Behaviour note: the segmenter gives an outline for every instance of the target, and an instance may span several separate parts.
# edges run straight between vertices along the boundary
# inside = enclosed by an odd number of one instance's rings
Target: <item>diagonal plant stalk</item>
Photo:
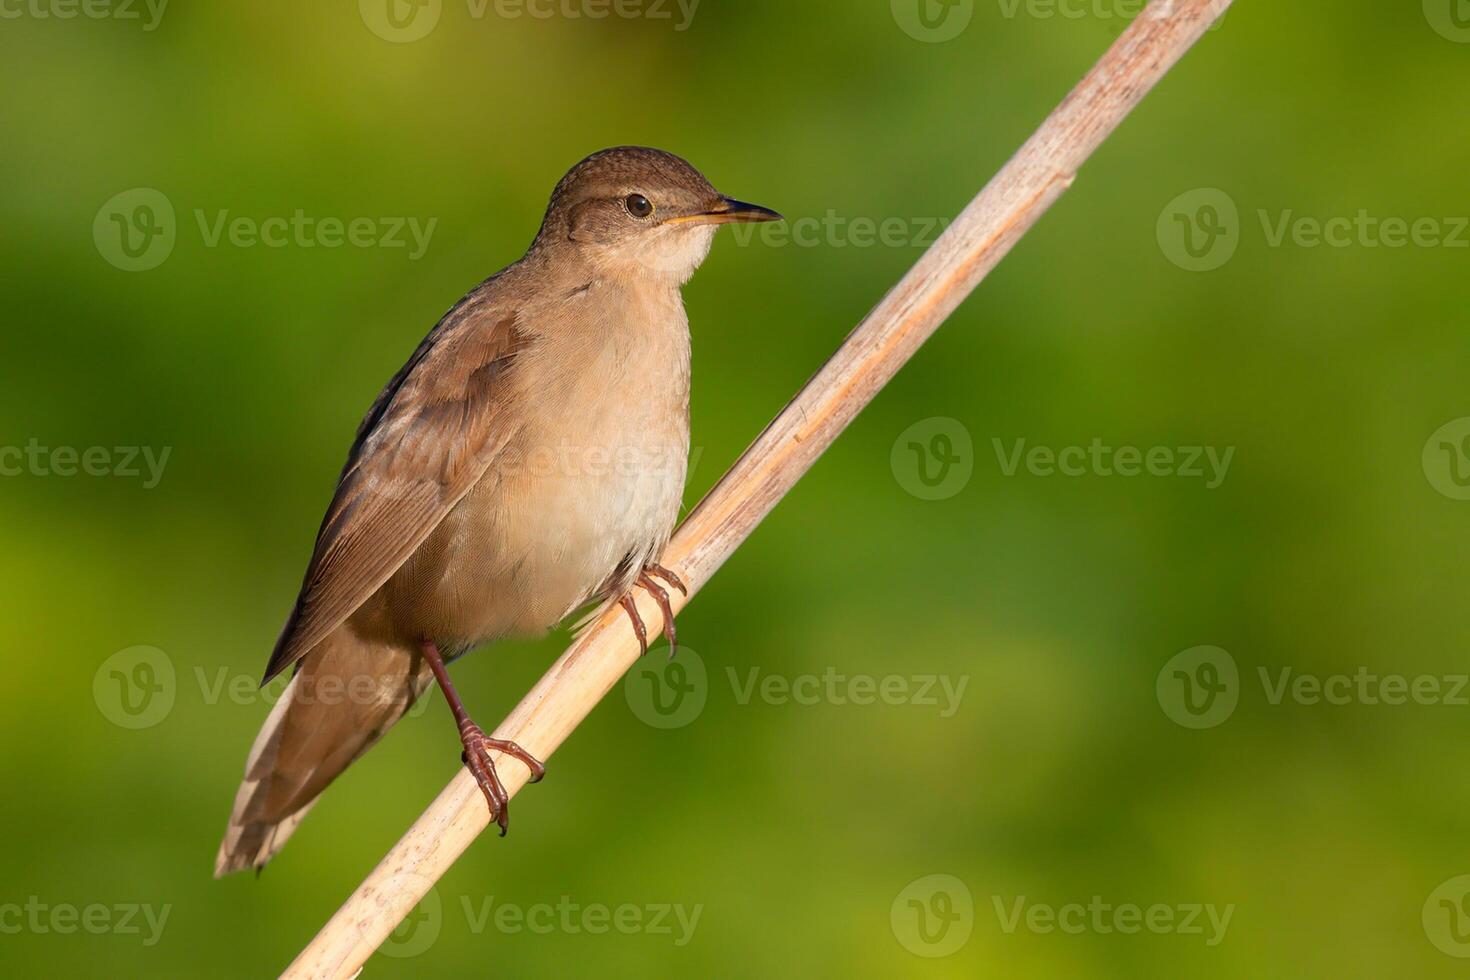
[[[1079,168],[1143,98],[1229,7],[1232,0],[1153,0],[1064,101],[749,448],[682,525],[660,562],[680,574],[693,597],[844,429],[1072,183]],[[462,769],[283,974],[291,979],[352,977],[489,823],[487,806],[472,776]],[[579,637],[494,732],[496,738],[514,740],[542,760],[550,757],[638,659],[638,645],[622,611],[615,606]],[[507,793],[515,795],[530,774],[518,761],[497,758]],[[662,615],[651,599],[640,593],[638,607],[651,635],[662,625]],[[675,613],[689,600],[672,593]]]

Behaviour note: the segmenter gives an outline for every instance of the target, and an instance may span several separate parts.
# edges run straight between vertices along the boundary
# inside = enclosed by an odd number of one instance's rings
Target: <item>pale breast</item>
[[[401,627],[452,647],[468,647],[496,637],[543,633],[606,589],[620,594],[665,545],[679,514],[688,460],[689,340],[687,322],[677,290],[660,290],[652,296],[610,295],[608,289],[593,287],[556,313],[569,321],[532,326],[541,339],[526,352],[520,380],[527,384],[524,414],[507,449],[386,587],[385,599]]]

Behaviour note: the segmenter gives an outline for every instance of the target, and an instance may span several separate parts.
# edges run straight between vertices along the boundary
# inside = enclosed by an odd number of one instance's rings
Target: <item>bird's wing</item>
[[[528,335],[517,327],[516,311],[493,301],[482,290],[471,294],[442,320],[381,394],[365,418],[320,531],[300,595],[272,655],[265,677],[267,681],[318,645],[394,574],[482,475],[513,434],[513,389],[507,375],[528,343]]]

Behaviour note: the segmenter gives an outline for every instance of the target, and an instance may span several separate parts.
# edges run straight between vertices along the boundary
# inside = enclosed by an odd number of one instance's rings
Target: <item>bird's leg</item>
[[[423,641],[420,649],[434,674],[455,719],[464,748],[462,760],[475,778],[488,803],[492,819],[500,828],[500,835],[504,837],[508,829],[508,795],[499,778],[490,751],[499,752],[517,759],[531,771],[531,783],[539,782],[546,772],[543,764],[514,742],[489,737],[469,716],[449,677],[446,667],[436,645],[430,641]]]

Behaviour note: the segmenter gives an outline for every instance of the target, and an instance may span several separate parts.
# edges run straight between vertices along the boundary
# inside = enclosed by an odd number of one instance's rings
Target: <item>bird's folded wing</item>
[[[310,651],[386,583],[482,475],[512,435],[514,386],[510,374],[528,339],[516,325],[516,313],[471,295],[438,325],[380,396],[364,421],[320,531],[300,596],[277,644],[266,673],[266,681]]]

